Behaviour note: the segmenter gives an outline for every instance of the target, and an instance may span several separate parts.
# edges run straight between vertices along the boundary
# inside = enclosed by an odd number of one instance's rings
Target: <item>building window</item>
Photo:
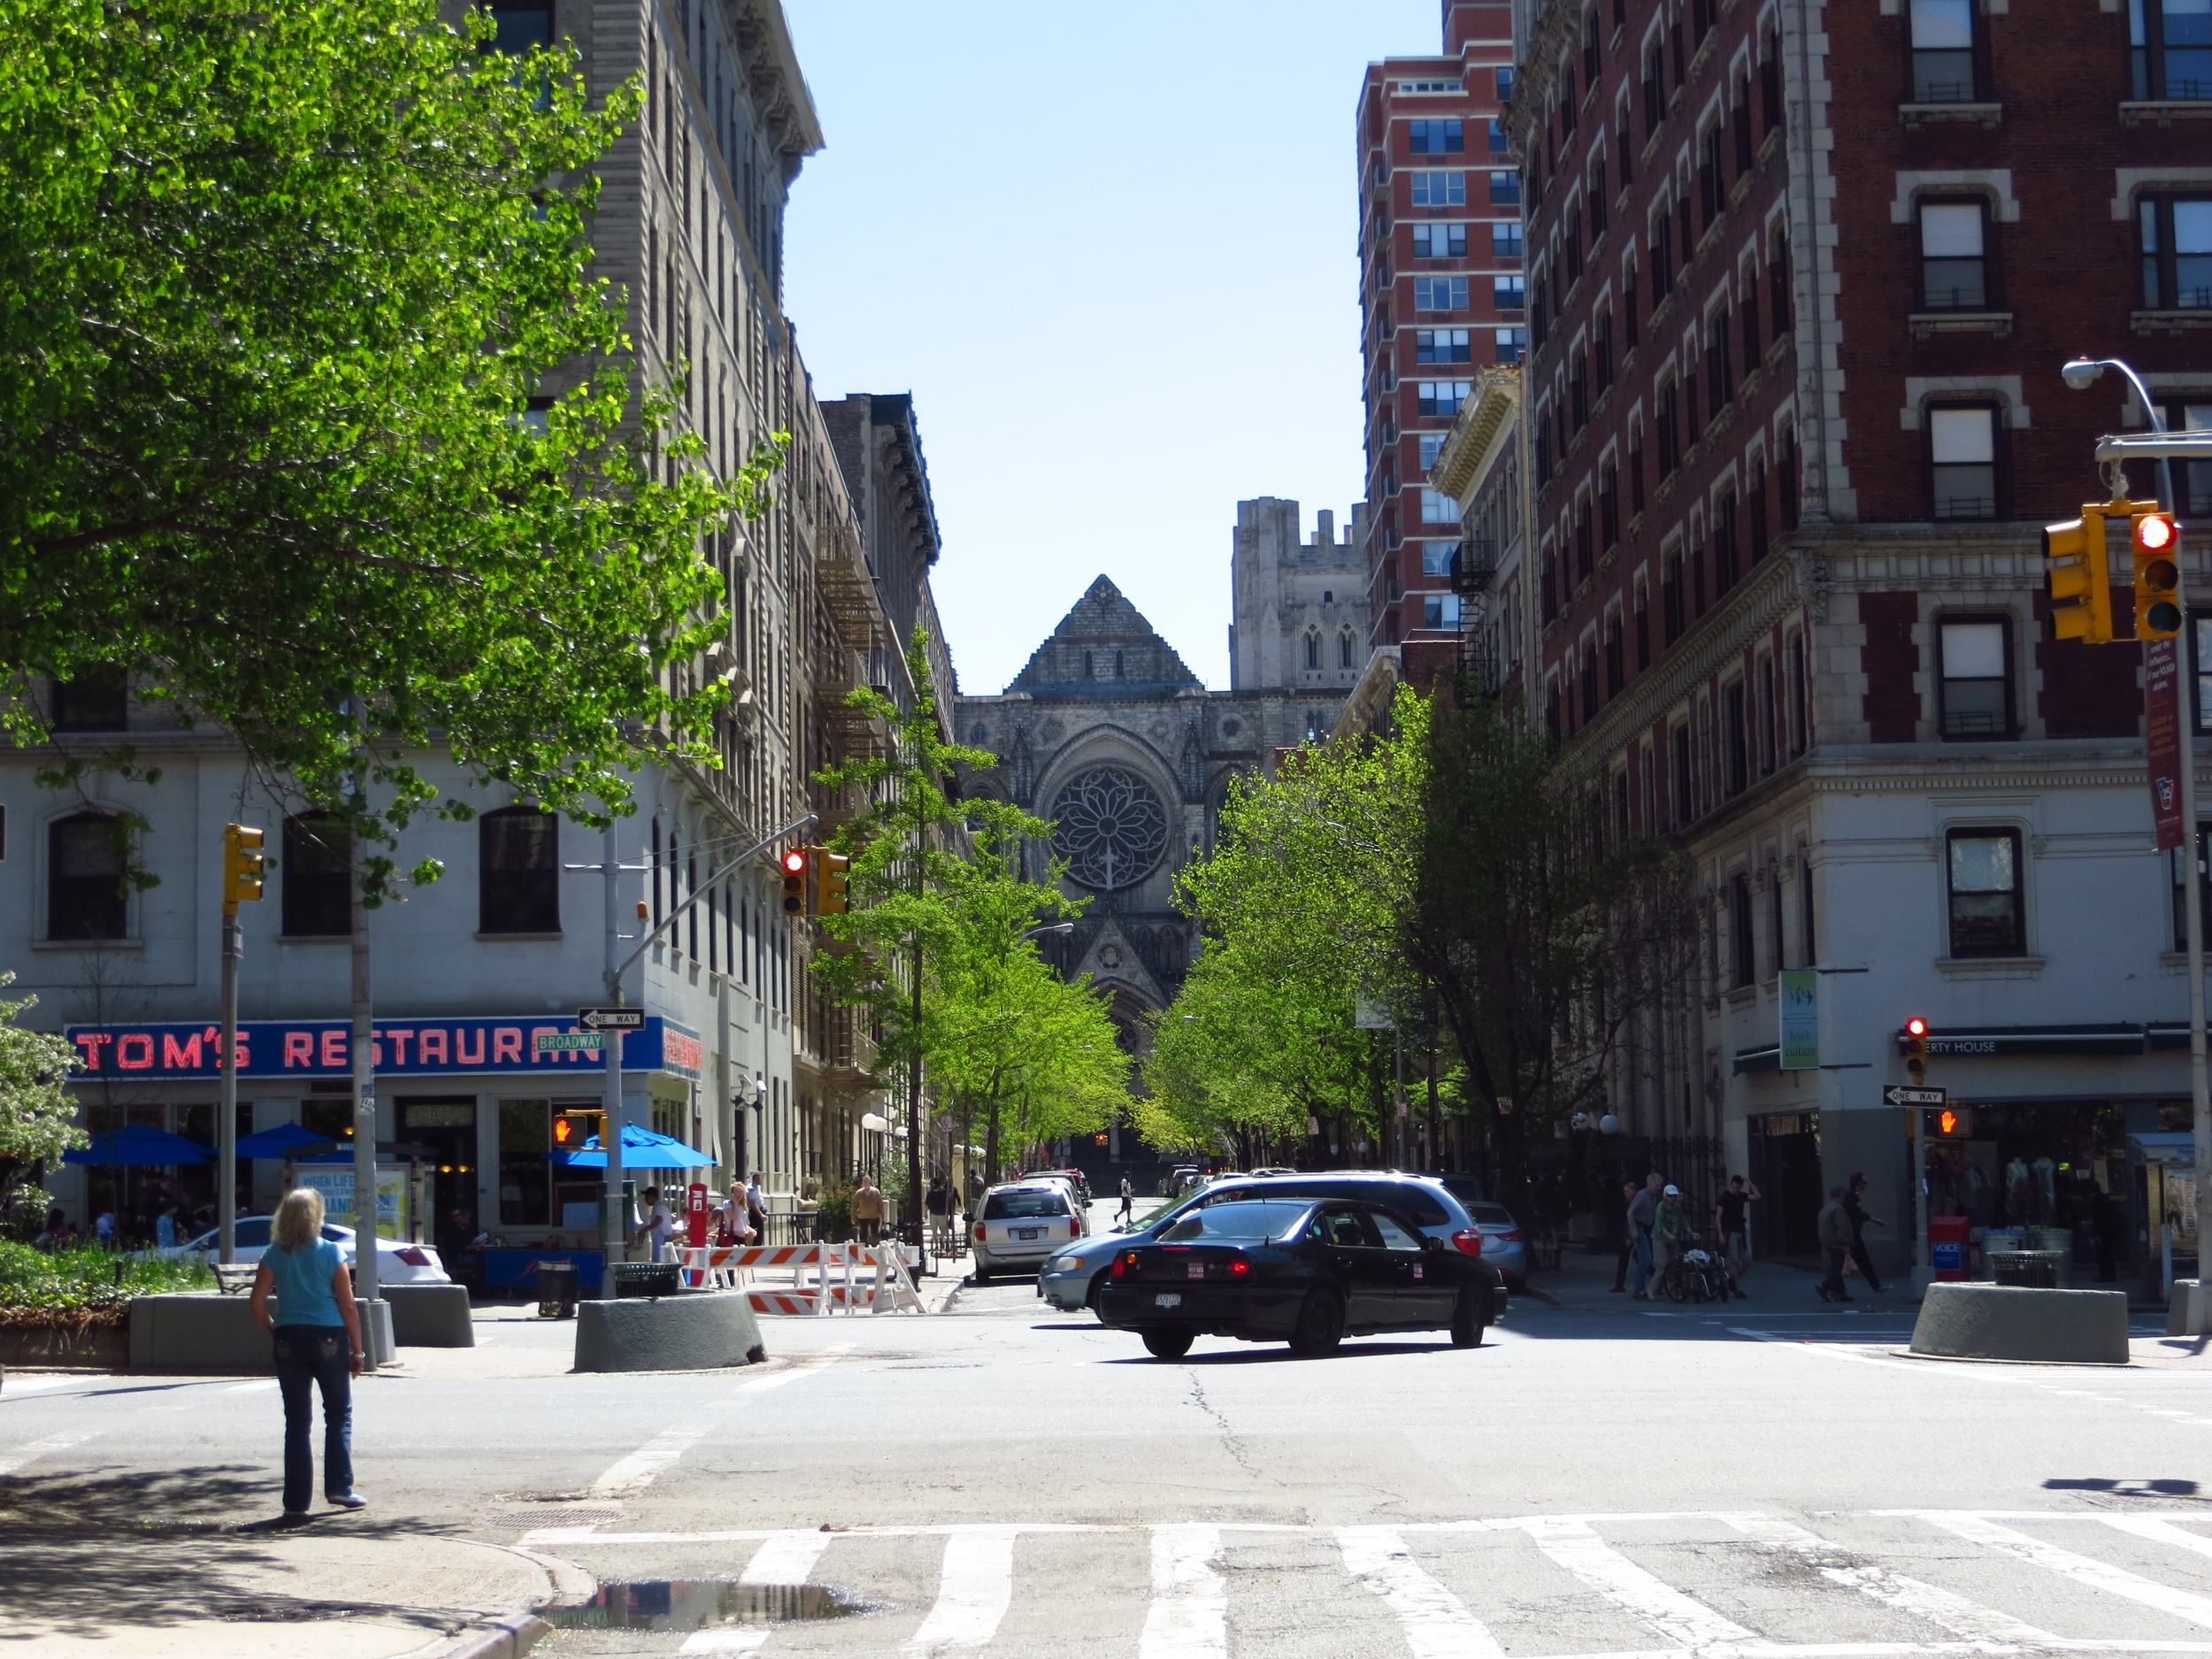
[[[511,1],[488,7],[494,27],[492,50],[525,56],[533,47],[549,47],[553,41],[553,9],[549,0],[543,0],[539,4],[516,4]]]
[[[1525,242],[1523,228],[1518,221],[1493,223],[1490,227],[1494,257],[1519,259],[1524,256]]]
[[[2212,98],[2212,8],[2203,0],[2129,0],[2132,95],[2138,100],[2196,100]]]
[[[2018,833],[2011,830],[1971,829],[1949,831],[1947,846],[1949,903],[1950,954],[1954,957],[2015,956],[2024,953],[2024,939]]]
[[[2006,739],[2015,735],[2011,699],[2008,620],[2001,618],[1946,618],[1939,626],[1941,682],[1941,729],[1943,737],[1962,739]]]
[[[51,728],[57,732],[112,732],[125,729],[127,722],[127,693],[125,677],[119,669],[89,669],[69,680],[50,681]]]
[[[1413,227],[1413,256],[1418,258],[1464,258],[1467,253],[1467,227],[1463,223],[1419,223]]]
[[[1304,639],[1305,666],[1307,670],[1318,672],[1321,664],[1320,640],[1317,633],[1309,633]]]
[[[1355,646],[1353,635],[1348,629],[1340,634],[1340,668],[1348,670],[1355,666],[1354,653]]]
[[[1526,349],[1526,329],[1520,327],[1502,327],[1494,331],[1495,360],[1501,364],[1517,364],[1524,360]]]
[[[78,813],[50,826],[48,881],[48,938],[58,941],[119,941],[127,937],[127,843],[117,820],[96,813]]]
[[[1417,330],[1417,361],[1421,364],[1459,364],[1471,362],[1471,331],[1464,328],[1423,328]]]
[[[1414,206],[1439,207],[1464,205],[1466,173],[1459,171],[1422,170],[1411,173],[1411,202]]]
[[[1442,445],[1449,434],[1441,433],[1425,433],[1417,434],[1419,468],[1425,473],[1432,469]]]
[[[1418,311],[1449,311],[1468,310],[1468,279],[1463,276],[1452,277],[1416,277],[1415,281],[1415,309]]]
[[[1724,691],[1724,738],[1726,742],[1727,786],[1731,795],[1743,792],[1750,781],[1750,742],[1746,685],[1740,680]]]
[[[1494,155],[1504,155],[1509,153],[1509,141],[1499,119],[1493,118],[1487,121],[1487,141],[1489,152]]]
[[[1932,408],[1928,413],[1933,517],[1939,520],[1993,519],[1997,518],[1996,411],[1991,407]]]
[[[1974,0],[1909,0],[1912,102],[1926,104],[1973,102],[1977,94],[1976,56],[1976,19]]]
[[[1464,151],[1463,122],[1456,119],[1430,119],[1409,122],[1409,149],[1413,155],[1459,154]]]
[[[1421,596],[1423,606],[1423,627],[1433,630],[1457,630],[1460,619],[1460,601],[1456,595],[1425,594]]]
[[[559,900],[558,820],[554,815],[524,804],[486,814],[480,818],[480,931],[486,933],[548,933],[560,931]]]
[[[1492,205],[1518,205],[1521,200],[1521,183],[1519,174],[1512,171],[1502,170],[1489,173],[1489,199]]]
[[[1809,695],[1804,634],[1793,633],[1788,641],[1790,714],[1789,749],[1793,757],[1801,755],[1807,748],[1809,738]]]
[[[1815,916],[1815,895],[1809,858],[1801,858],[1799,871],[1801,948],[1801,963],[1807,968],[1814,967],[1817,962]]]
[[[2212,309],[2212,196],[2144,196],[2139,204],[2144,305],[2152,310]]]
[[[303,814],[288,817],[284,823],[280,874],[282,886],[282,933],[288,937],[348,935],[351,932],[350,837],[343,819],[327,814]]]
[[[1417,381],[1417,413],[1423,417],[1450,417],[1455,415],[1471,391],[1471,381]]]
[[[1671,739],[1672,767],[1672,821],[1678,826],[1687,826],[1694,817],[1694,772],[1691,734],[1688,725],[1673,727]]]
[[[1753,984],[1755,975],[1754,920],[1748,879],[1740,875],[1731,879],[1729,902],[1731,944],[1731,985],[1738,988]]]
[[[1517,275],[1494,277],[1494,305],[1500,312],[1524,310],[1525,296],[1524,277]]]
[[[1453,573],[1454,563],[1459,553],[1461,543],[1456,541],[1428,541],[1421,543],[1421,560],[1423,575],[1435,577],[1448,577]]]
[[[1986,244],[1986,203],[1977,200],[1921,203],[1918,209],[1923,310],[1987,310],[1992,303]]]
[[[2212,515],[2212,461],[2170,462],[2181,474],[2179,511],[2185,516]],[[2212,403],[2176,402],[2164,404],[2164,418],[2170,432],[2212,432]]]
[[[1509,101],[1511,96],[1515,82],[1515,70],[1509,65],[1496,68],[1494,75],[1497,99],[1502,103]]]

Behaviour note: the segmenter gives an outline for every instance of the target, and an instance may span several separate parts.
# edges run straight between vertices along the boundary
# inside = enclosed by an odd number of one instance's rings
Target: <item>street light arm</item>
[[[708,892],[764,849],[786,836],[818,821],[817,813],[809,812],[772,832],[715,872],[680,904],[672,908],[665,918],[649,931],[635,948],[613,972],[611,991],[618,1007],[625,1003],[621,979],[653,944]]]

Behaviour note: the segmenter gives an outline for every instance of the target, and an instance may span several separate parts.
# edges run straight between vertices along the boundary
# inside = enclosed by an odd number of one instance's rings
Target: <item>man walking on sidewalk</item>
[[[1120,1181],[1119,1194],[1120,1202],[1116,1222],[1117,1227],[1125,1229],[1133,1223],[1134,1190],[1130,1179],[1125,1175]]]
[[[1863,1208],[1863,1195],[1869,1183],[1864,1173],[1855,1172],[1850,1178],[1842,1202],[1850,1223],[1851,1237],[1849,1254],[1872,1292],[1878,1295],[1886,1293],[1873,1263],[1863,1233],[1868,1225],[1886,1226],[1886,1223],[1868,1213]]]
[[[1645,1186],[1631,1201],[1628,1211],[1628,1225],[1633,1248],[1635,1269],[1632,1300],[1648,1301],[1647,1290],[1653,1270],[1653,1232],[1664,1179],[1655,1171],[1647,1177]]]
[[[1843,1202],[1847,1188],[1839,1184],[1828,1188],[1828,1202],[1819,1213],[1816,1225],[1819,1243],[1827,1261],[1828,1273],[1816,1286],[1824,1302],[1854,1302],[1844,1287],[1844,1266],[1852,1244],[1852,1230],[1849,1216]]]
[[[1732,1176],[1728,1190],[1723,1194],[1716,1208],[1716,1218],[1735,1297],[1747,1299],[1741,1284],[1752,1259],[1748,1230],[1748,1206],[1761,1198],[1758,1190],[1741,1174]]]
[[[885,1213],[885,1196],[864,1172],[851,1197],[851,1215],[859,1241],[866,1247],[879,1243]]]
[[[1621,1194],[1624,1208],[1615,1284],[1611,1288],[1614,1293],[1624,1293],[1627,1288],[1627,1279],[1635,1248],[1635,1229],[1627,1214],[1628,1207],[1632,1204],[1639,1189],[1634,1182],[1623,1182]]]

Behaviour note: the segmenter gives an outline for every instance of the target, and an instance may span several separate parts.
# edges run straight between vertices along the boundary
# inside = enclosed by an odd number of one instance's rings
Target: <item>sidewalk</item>
[[[1529,1273],[1530,1301],[1516,1298],[1512,1317],[1532,1303],[1540,1307],[1546,1297],[1563,1310],[1581,1313],[1631,1315],[1678,1305],[1663,1302],[1636,1302],[1628,1291],[1612,1292],[1617,1254],[1609,1248],[1601,1256],[1571,1248],[1563,1252],[1560,1269]],[[1815,1294],[1817,1273],[1774,1260],[1754,1262],[1743,1283],[1747,1297],[1724,1304],[1679,1304],[1684,1307],[1724,1305],[1747,1311],[1756,1305],[1783,1308],[1792,1312],[1820,1312],[1831,1308]],[[1893,1286],[1886,1295],[1876,1297],[1855,1280],[1855,1306],[1917,1306],[1909,1286]],[[1633,1284],[1632,1264],[1627,1283]]]

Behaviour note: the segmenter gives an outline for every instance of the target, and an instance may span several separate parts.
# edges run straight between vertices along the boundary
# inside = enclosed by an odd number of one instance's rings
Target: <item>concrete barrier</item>
[[[2199,1335],[2207,1333],[2207,1299],[2201,1280],[2177,1279],[2171,1283],[2167,1310],[2166,1334],[2170,1336]]]
[[[654,1300],[604,1300],[579,1302],[574,1366],[578,1371],[644,1371],[713,1369],[759,1363],[766,1357],[757,1319],[747,1297],[741,1294],[689,1292]]]
[[[0,1366],[82,1368],[117,1372],[128,1368],[129,1336],[127,1324],[77,1328],[0,1325]]]
[[[1927,1287],[1909,1351],[1936,1357],[1993,1359],[2064,1363],[2124,1364],[2129,1362],[2127,1297],[2123,1292],[2027,1288],[1962,1282],[1938,1282]]]
[[[209,1293],[138,1296],[130,1303],[129,1370],[160,1374],[212,1371],[254,1375],[274,1374],[272,1339],[251,1317],[248,1296]],[[359,1303],[365,1343],[375,1364],[388,1363],[393,1358],[392,1304],[380,1299]]]
[[[457,1285],[380,1286],[380,1299],[390,1304],[394,1341],[400,1346],[453,1348],[470,1348],[475,1346],[467,1287]]]

